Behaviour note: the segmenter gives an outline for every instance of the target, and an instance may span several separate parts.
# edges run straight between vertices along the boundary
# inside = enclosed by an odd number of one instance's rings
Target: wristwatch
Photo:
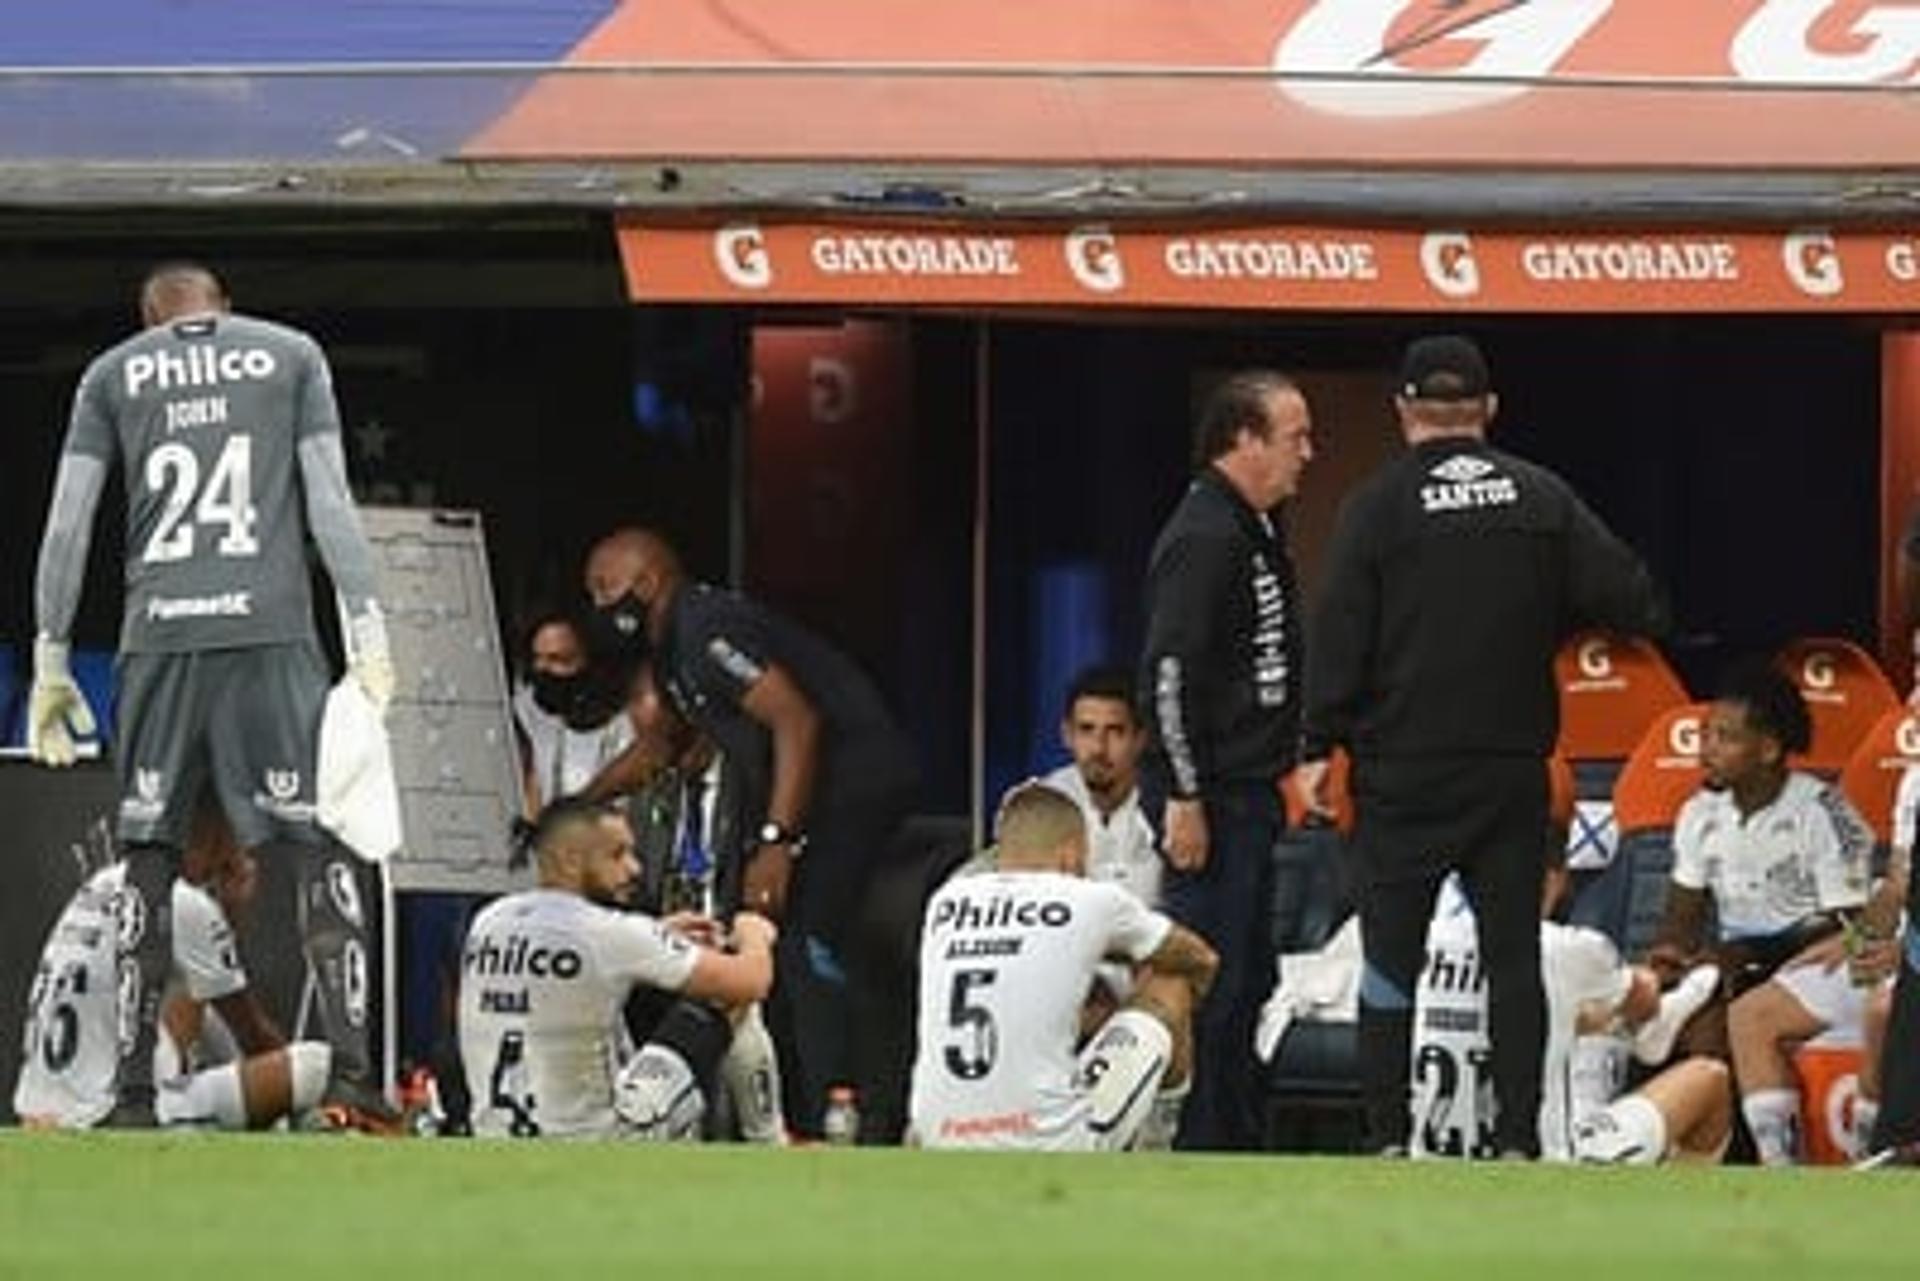
[[[757,841],[760,846],[775,845],[785,846],[789,848],[790,857],[798,859],[807,843],[804,833],[789,828],[774,820],[769,819],[760,826],[757,832]]]

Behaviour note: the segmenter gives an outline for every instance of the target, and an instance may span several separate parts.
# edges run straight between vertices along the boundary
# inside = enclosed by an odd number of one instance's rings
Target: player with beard
[[[1126,668],[1094,666],[1078,674],[1069,692],[1061,727],[1062,740],[1074,761],[1047,774],[1041,781],[1077,801],[1088,826],[1087,878],[1122,884],[1149,908],[1159,903],[1162,864],[1153,830],[1142,808],[1139,788],[1140,762],[1148,737],[1135,709],[1133,680]]]
[[[639,874],[631,831],[617,811],[581,798],[563,798],[543,810],[533,834],[539,886],[495,901],[476,916],[465,943],[458,1019],[462,1061],[474,1104],[474,1132],[483,1136],[633,1137],[662,1140],[697,1137],[713,1082],[732,1035],[731,1019],[765,996],[772,982],[773,924],[754,912],[735,914],[723,949],[719,924],[688,913],[659,920],[623,909]],[[637,1052],[628,1037],[621,1012],[632,989],[640,983],[684,996]]]

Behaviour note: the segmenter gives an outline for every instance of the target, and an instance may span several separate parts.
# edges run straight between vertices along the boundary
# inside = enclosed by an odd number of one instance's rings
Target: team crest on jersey
[[[262,778],[262,789],[256,792],[253,801],[256,808],[289,822],[303,823],[312,821],[315,807],[312,803],[297,800],[301,789],[301,773],[296,769],[270,769],[264,771]]]

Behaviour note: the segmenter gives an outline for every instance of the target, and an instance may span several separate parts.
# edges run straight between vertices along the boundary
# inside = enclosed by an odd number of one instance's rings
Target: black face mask
[[[587,702],[591,701],[591,682],[588,672],[584,671],[568,674],[540,671],[531,672],[529,679],[534,702],[544,712],[572,723],[580,717]]]
[[[645,604],[630,590],[618,599],[597,609],[593,616],[593,635],[591,642],[597,651],[608,657],[631,659],[644,656],[649,648],[649,639],[647,631],[648,614]]]

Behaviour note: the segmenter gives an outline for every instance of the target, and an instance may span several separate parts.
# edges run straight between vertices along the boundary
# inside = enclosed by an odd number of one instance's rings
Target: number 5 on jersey
[[[990,1072],[997,1057],[997,1031],[991,1010],[973,998],[973,988],[988,988],[997,980],[994,970],[968,969],[954,972],[949,1005],[949,1027],[957,1033],[969,1033],[944,1047],[944,1062],[950,1072],[961,1080],[979,1080]]]
[[[190,447],[177,441],[162,443],[147,455],[144,474],[148,492],[165,495],[163,508],[141,555],[145,563],[168,563],[186,560],[196,553],[196,526],[223,527],[215,551],[226,557],[252,556],[259,551],[255,530],[257,514],[251,495],[251,444],[247,433],[230,435],[203,484],[199,459]]]

